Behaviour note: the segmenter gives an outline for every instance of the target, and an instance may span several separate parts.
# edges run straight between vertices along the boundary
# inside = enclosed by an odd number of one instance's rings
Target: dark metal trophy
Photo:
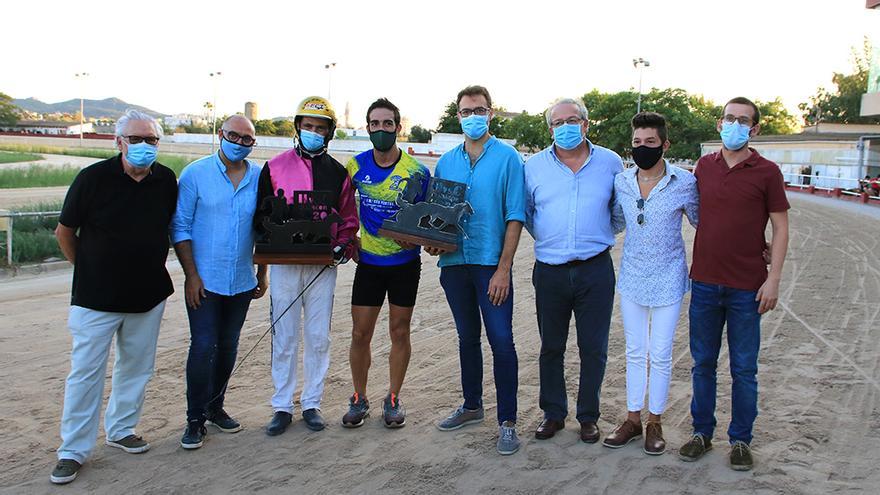
[[[327,191],[294,191],[292,195],[292,203],[288,204],[283,190],[279,189],[276,196],[264,198],[263,206],[271,212],[262,219],[263,236],[258,236],[255,246],[254,262],[258,264],[300,264],[323,265],[330,264],[333,260],[331,228],[333,224],[342,223],[342,218],[331,208],[331,193]]]
[[[425,201],[415,202],[416,198],[421,191],[421,187],[424,176],[416,174],[401,180],[402,188],[395,202],[400,208],[394,219],[385,219],[378,232],[380,235],[412,244],[442,249],[448,252],[457,251],[459,234],[465,234],[460,225],[463,216],[473,214],[472,206],[465,200],[466,184],[432,177],[428,184],[428,192]]]

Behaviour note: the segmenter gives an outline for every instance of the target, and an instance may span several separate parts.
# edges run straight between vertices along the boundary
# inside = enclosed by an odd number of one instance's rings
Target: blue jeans
[[[440,282],[445,292],[458,331],[462,389],[465,409],[476,409],[482,407],[482,391],[483,363],[481,343],[481,314],[493,356],[493,369],[496,388],[498,424],[507,421],[516,422],[518,378],[518,363],[512,332],[513,284],[505,302],[497,307],[489,301],[487,293],[489,282],[497,268],[493,266],[469,265],[455,265],[441,268]]]
[[[239,337],[253,294],[253,289],[231,296],[224,296],[206,290],[206,296],[197,310],[187,306],[191,336],[186,372],[187,388],[187,421],[195,421],[204,422],[207,415],[223,408],[226,385],[236,361]]]
[[[752,439],[752,428],[757,415],[757,365],[760,342],[760,315],[758,311],[759,303],[755,300],[757,291],[744,290],[693,281],[689,313],[690,323],[690,348],[694,363],[692,371],[693,395],[691,409],[694,432],[712,438],[716,421],[714,413],[716,404],[716,371],[723,330],[726,322],[732,381],[732,415],[727,434],[731,443],[738,440],[749,444]]]
[[[546,419],[561,421],[568,416],[568,405],[564,369],[564,358],[572,314],[574,314],[580,364],[576,416],[578,422],[596,422],[600,415],[600,391],[606,368],[608,339],[614,299],[615,279],[613,262],[607,251],[588,260],[561,265],[552,265],[536,262],[533,272],[533,284],[535,288],[538,328],[541,338],[541,347],[539,360],[540,380],[539,405]]]

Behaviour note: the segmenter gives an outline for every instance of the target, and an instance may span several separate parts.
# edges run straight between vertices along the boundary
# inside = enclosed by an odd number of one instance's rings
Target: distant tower
[[[245,116],[250,120],[255,122],[258,118],[258,107],[257,103],[253,102],[245,102]]]
[[[346,102],[345,110],[344,115],[344,127],[349,129],[351,128],[350,121],[350,102]]]

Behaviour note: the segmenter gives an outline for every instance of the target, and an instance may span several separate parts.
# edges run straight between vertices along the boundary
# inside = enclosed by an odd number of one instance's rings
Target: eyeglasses
[[[233,131],[223,131],[224,136],[228,141],[248,147],[253,146],[256,142],[255,137],[248,135],[241,135]]]
[[[472,109],[470,108],[465,108],[459,109],[458,113],[464,118],[470,117],[470,116],[475,114],[480,116],[484,116],[488,114],[491,109],[483,107],[477,107]]]
[[[637,218],[638,225],[642,225],[647,222],[644,213],[644,206],[645,202],[643,198],[639,198],[636,203],[637,207],[640,212]]]
[[[752,118],[744,116],[738,117],[733,116],[735,115],[728,114],[723,117],[722,120],[725,123],[731,124],[737,122],[742,125],[748,127],[752,127]]]
[[[150,145],[154,146],[158,144],[160,138],[152,136],[142,136],[131,135],[127,136],[122,136],[128,143],[133,145],[145,142]]]
[[[564,124],[573,124],[575,125],[583,123],[583,119],[579,117],[571,117],[566,119],[559,119],[555,120],[550,123],[551,127],[554,128],[561,126]]]

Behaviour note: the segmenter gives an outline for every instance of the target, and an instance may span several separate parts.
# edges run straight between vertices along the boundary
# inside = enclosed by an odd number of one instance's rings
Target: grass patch
[[[57,167],[41,165],[33,165],[26,169],[8,170],[0,170],[0,188],[52,187],[70,185],[80,169],[73,167]],[[99,159],[106,159],[117,155],[119,151],[107,149],[67,148],[13,144],[1,144],[0,149],[0,156],[4,150],[16,153],[33,153],[91,157]],[[160,153],[157,159],[159,163],[173,170],[178,177],[184,168],[195,159],[185,156]]]
[[[19,188],[63,186],[70,185],[81,169],[68,166],[56,167],[41,165],[32,165],[25,169],[10,169],[0,170],[0,188]]]
[[[64,258],[55,238],[54,231],[58,221],[58,215],[47,215],[38,217],[18,217],[13,220],[13,263],[17,264],[42,262],[50,258]],[[13,208],[15,212],[40,211],[47,212],[60,211],[63,202],[58,201]],[[6,236],[2,234],[2,263],[6,264]]]
[[[25,162],[42,160],[44,158],[41,156],[36,154],[20,152],[8,152],[0,151],[0,164],[7,163]]]
[[[114,149],[71,148],[54,147],[50,146],[14,144],[0,144],[0,151],[6,151],[22,153],[51,154],[73,156],[80,156],[106,159],[116,155],[118,151]]]

